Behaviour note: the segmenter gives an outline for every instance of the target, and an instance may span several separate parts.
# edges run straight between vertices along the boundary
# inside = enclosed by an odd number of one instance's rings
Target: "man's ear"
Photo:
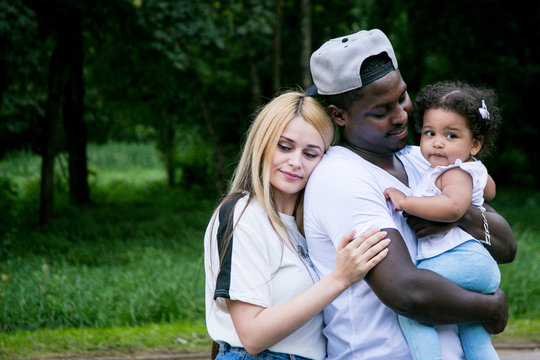
[[[328,112],[333,120],[336,124],[336,125],[341,127],[345,125],[345,111],[341,109],[335,105],[329,105],[328,108]]]

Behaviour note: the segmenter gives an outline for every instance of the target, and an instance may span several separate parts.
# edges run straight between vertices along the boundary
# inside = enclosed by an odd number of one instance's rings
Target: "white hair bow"
[[[490,114],[487,109],[487,107],[484,100],[482,100],[482,107],[478,109],[483,119],[488,119],[490,118]]]

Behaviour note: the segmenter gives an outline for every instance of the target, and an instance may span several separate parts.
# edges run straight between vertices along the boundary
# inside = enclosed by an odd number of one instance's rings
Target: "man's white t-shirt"
[[[232,346],[242,347],[226,305],[224,299],[238,300],[263,307],[270,307],[290,300],[310,287],[319,279],[312,267],[304,237],[299,233],[294,217],[280,213],[281,218],[291,233],[291,237],[296,253],[284,245],[272,227],[264,210],[258,201],[254,200],[249,203],[246,209],[247,196],[238,200],[234,209],[234,231],[231,245],[232,251],[222,262],[221,270],[216,237],[219,226],[219,219],[216,212],[205,233],[206,313],[207,330],[211,338],[219,342],[225,342]],[[293,333],[269,348],[272,351],[298,355],[313,359],[324,359],[326,352],[326,340],[322,334],[323,316],[321,312]]]
[[[392,205],[384,198],[384,190],[388,187],[394,187],[411,196],[411,189],[387,172],[365,160],[351,151],[341,146],[333,146],[328,151],[310,177],[305,193],[304,204],[304,227],[310,256],[320,277],[325,276],[334,269],[336,249],[343,235],[352,229],[358,234],[372,227],[397,229],[406,243],[412,260],[416,255],[416,236],[399,212],[394,211]],[[382,359],[410,360],[411,356],[399,326],[396,313],[382,303],[366,282],[362,280],[348,289],[324,310],[325,327],[324,333],[328,340],[327,359]],[[416,186],[429,166],[421,154],[418,147],[408,147],[397,154],[406,170],[410,188]],[[463,353],[455,325],[435,327],[439,330],[444,360],[464,359]]]

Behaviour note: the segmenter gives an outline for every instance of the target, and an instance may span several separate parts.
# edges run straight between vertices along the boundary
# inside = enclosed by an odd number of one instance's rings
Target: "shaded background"
[[[0,158],[15,149],[26,149],[41,155],[40,222],[45,225],[53,216],[55,159],[63,155],[67,160],[70,203],[86,204],[92,201],[88,187],[87,144],[115,141],[154,142],[161,154],[170,186],[202,185],[215,194],[224,190],[254,110],[280,90],[310,86],[309,57],[325,40],[364,29],[379,28],[388,34],[395,48],[402,73],[413,98],[421,87],[435,81],[452,79],[495,88],[504,119],[495,152],[485,162],[498,185],[537,188],[540,166],[535,142],[538,138],[538,86],[540,78],[540,2],[464,1],[435,2],[424,0],[393,1],[385,0],[344,1],[276,0],[220,1],[166,0],[0,0]]]

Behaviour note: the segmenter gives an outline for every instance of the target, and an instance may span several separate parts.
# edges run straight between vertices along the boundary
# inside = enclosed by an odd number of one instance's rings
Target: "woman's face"
[[[305,188],[307,181],[314,168],[320,161],[324,153],[324,142],[322,137],[318,131],[301,117],[297,116],[288,123],[280,137],[277,147],[274,152],[272,160],[271,169],[270,182],[272,186],[272,195],[278,211],[287,214],[292,215],[298,194],[301,190]]]

